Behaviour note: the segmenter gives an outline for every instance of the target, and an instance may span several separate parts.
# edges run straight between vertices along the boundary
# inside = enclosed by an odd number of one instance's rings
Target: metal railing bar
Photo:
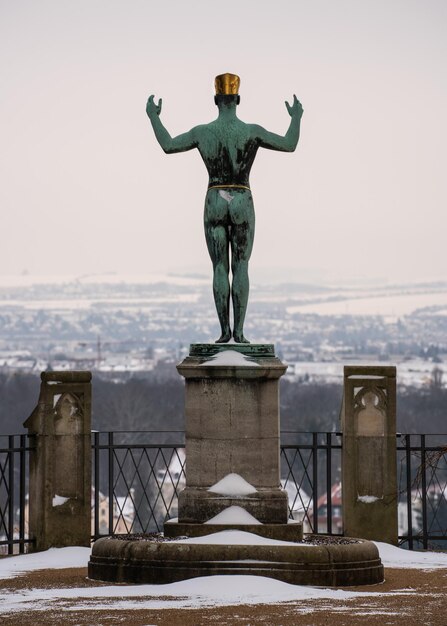
[[[410,549],[413,549],[413,532],[412,509],[412,502],[411,500],[412,496],[411,491],[412,491],[411,468],[411,435],[405,435],[406,449],[406,478],[407,500],[407,514],[408,536],[408,540]]]
[[[100,470],[99,459],[99,449],[95,446],[93,446],[94,456],[94,461],[93,465],[94,469],[94,505],[95,509],[94,514],[94,530],[95,536],[99,536],[99,495],[100,491],[99,486],[99,474]],[[99,442],[99,433],[95,432],[94,437],[95,444]]]
[[[11,452],[8,453],[9,463],[9,474],[8,481],[9,479],[8,510],[8,526],[7,535],[9,539],[14,539],[14,451],[13,453],[14,445],[14,436],[9,436],[9,447],[11,448]],[[8,551],[9,555],[13,553],[12,549],[12,545],[10,545]]]
[[[6,454],[12,452],[29,451],[34,450],[34,446],[24,444],[26,445],[11,446],[0,448],[0,454]],[[8,438],[13,436],[13,438],[17,436],[26,438],[27,437],[26,433],[25,435],[9,435]]]
[[[405,446],[399,447],[396,448],[397,451],[405,451],[408,449],[412,452],[421,452],[421,446],[414,446],[414,445],[410,447]],[[439,452],[445,449],[445,446],[439,445],[441,446],[425,446],[424,448],[425,452]],[[420,436],[424,436],[425,438],[425,435],[419,435]],[[409,436],[411,435],[405,435],[407,436],[405,437]],[[418,435],[414,435],[414,436],[418,436]]]
[[[124,433],[127,434],[131,432],[136,434],[143,433],[184,433],[186,429],[179,429],[175,430],[131,430],[133,431],[125,430],[112,430],[116,434]],[[110,433],[112,431],[102,431],[92,430],[91,432],[95,434],[100,434],[98,435]]]
[[[26,457],[24,447],[26,435],[20,435],[19,464],[19,537],[25,537],[25,513],[26,491]],[[24,554],[24,544],[20,544],[19,552]]]
[[[328,447],[327,444],[298,444],[294,445],[288,444],[280,444],[281,449],[303,449],[312,450],[316,449],[321,450],[327,450]],[[339,444],[331,445],[331,449],[342,449],[342,445]]]
[[[332,450],[331,445],[332,441],[332,437],[331,433],[327,433],[326,436],[327,447],[326,464],[326,481],[327,503],[327,533],[332,535]]]
[[[16,538],[18,539],[13,539],[9,540],[9,539],[4,540],[0,540],[0,545],[5,545],[9,546],[10,545],[31,544],[35,543],[35,539],[31,538]]]
[[[422,501],[422,510],[423,538],[423,545],[424,549],[428,549],[427,536],[428,529],[427,518],[427,499],[426,476],[426,472],[425,463],[426,459],[425,440],[425,435],[421,435],[421,464]]]
[[[318,533],[318,438],[318,433],[313,433],[313,450],[312,454],[313,468],[313,483],[311,483],[313,487],[313,495],[312,493],[313,501],[313,529],[315,533]]]
[[[108,446],[109,450],[108,459],[108,481],[109,491],[108,495],[109,499],[109,508],[108,515],[109,533],[113,534],[114,530],[113,524],[114,514],[114,489],[113,491],[114,483],[114,449],[113,445],[114,439],[114,433],[109,431],[108,436]]]
[[[181,448],[185,448],[185,443],[159,444],[146,444],[142,443],[136,444],[119,444],[115,443],[111,445],[109,444],[92,444],[92,448],[99,450],[106,450],[111,448],[112,446],[114,450],[125,449],[125,450],[136,449],[158,449]]]

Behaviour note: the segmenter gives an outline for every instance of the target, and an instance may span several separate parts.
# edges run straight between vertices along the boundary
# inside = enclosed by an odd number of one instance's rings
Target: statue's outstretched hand
[[[156,115],[159,116],[161,111],[162,105],[162,99],[160,98],[158,102],[158,106],[154,101],[154,95],[151,95],[148,100],[147,104],[146,109],[147,114],[150,118]]]
[[[298,100],[295,94],[294,97],[292,105],[290,105],[286,100],[285,104],[289,114],[292,117],[298,116],[300,119],[303,113],[303,108],[301,104]]]

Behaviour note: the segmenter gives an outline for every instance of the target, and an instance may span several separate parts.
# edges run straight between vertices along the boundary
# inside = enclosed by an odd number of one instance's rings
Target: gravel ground
[[[252,605],[242,605],[201,609],[166,609],[160,610],[144,609],[118,610],[112,607],[108,610],[98,611],[88,606],[91,602],[75,599],[53,601],[51,610],[38,609],[13,613],[0,611],[0,622],[2,626],[110,626],[177,626],[227,625],[298,626],[395,626],[447,626],[447,569],[432,570],[398,569],[386,568],[386,582],[380,585],[349,588],[349,591],[372,592],[371,596],[346,600],[309,600],[278,604]],[[79,569],[47,570],[34,571],[12,579],[0,580],[0,591],[4,593],[8,591],[15,592],[25,589],[35,589],[101,587],[102,583],[88,580],[86,568]],[[401,591],[402,595],[381,595]],[[85,608],[80,609],[75,606],[82,603]]]

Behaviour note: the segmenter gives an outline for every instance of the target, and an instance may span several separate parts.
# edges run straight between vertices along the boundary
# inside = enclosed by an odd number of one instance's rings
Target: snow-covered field
[[[211,576],[163,585],[130,585],[53,589],[34,589],[0,592],[0,611],[45,610],[55,601],[70,602],[70,610],[94,609],[155,609],[208,607],[247,604],[272,604],[310,599],[346,600],[377,595],[380,591],[369,591],[361,592],[345,590],[292,585],[271,579],[257,576]],[[0,578],[10,578],[36,570],[86,567],[90,556],[90,548],[73,548],[51,549],[45,552],[0,559]],[[377,543],[383,564],[389,568],[410,568],[430,570],[447,567],[447,554],[428,552],[412,552],[381,543]],[[380,595],[408,595],[412,589],[404,589]]]
[[[140,285],[155,284],[163,282],[174,285],[191,286],[198,286],[209,283],[209,276],[172,274],[166,273],[154,273],[136,274],[102,273],[100,274],[78,275],[32,275],[28,274],[18,275],[10,275],[0,274],[0,288],[8,288],[17,287],[22,288],[39,285],[66,285],[71,283],[76,284],[90,285],[103,284],[112,285],[121,284]]]
[[[384,294],[370,297],[366,296],[348,297],[338,300],[331,299],[291,306],[286,309],[289,314],[300,313],[304,314],[333,315],[344,315],[361,316],[366,315],[392,317],[398,318],[429,307],[444,307],[436,312],[441,315],[447,314],[447,292],[434,291],[421,294],[416,293]]]
[[[375,364],[379,366],[390,365],[397,367],[397,383],[401,385],[411,386],[415,387],[428,386],[431,380],[433,370],[435,366],[447,374],[447,363],[434,364],[432,361],[419,358],[414,358],[409,360],[402,358],[398,360],[374,363],[373,361],[365,359],[355,359],[355,365],[373,365]],[[289,364],[288,377],[296,377],[301,378],[305,377],[312,382],[323,382],[342,383],[344,367],[345,363],[340,361],[336,362],[325,362],[316,360],[314,361],[302,361]]]

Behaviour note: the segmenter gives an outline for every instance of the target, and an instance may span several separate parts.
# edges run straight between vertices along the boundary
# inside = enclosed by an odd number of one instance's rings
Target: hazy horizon
[[[18,0],[14,3],[0,2],[0,41],[3,96],[0,102],[1,155],[0,198],[3,243],[0,249],[0,275],[18,275],[27,270],[30,275],[139,274],[180,271],[212,274],[201,222],[208,175],[197,151],[168,156],[158,146],[145,113],[146,98],[152,93],[163,98],[162,120],[173,135],[215,118],[213,76],[227,70],[241,75],[239,117],[283,134],[290,120],[284,104],[295,92],[304,106],[301,140],[294,155],[260,150],[251,175],[257,222],[251,267],[252,277],[287,274],[282,282],[309,280],[336,282],[347,280],[409,282],[443,279],[447,222],[447,185],[444,169],[447,134],[447,38],[445,34],[447,4],[442,0],[377,0],[303,1],[281,0],[276,3],[228,0],[224,9],[201,0],[186,4],[170,0],[161,5],[141,0],[126,3],[118,1]]]

